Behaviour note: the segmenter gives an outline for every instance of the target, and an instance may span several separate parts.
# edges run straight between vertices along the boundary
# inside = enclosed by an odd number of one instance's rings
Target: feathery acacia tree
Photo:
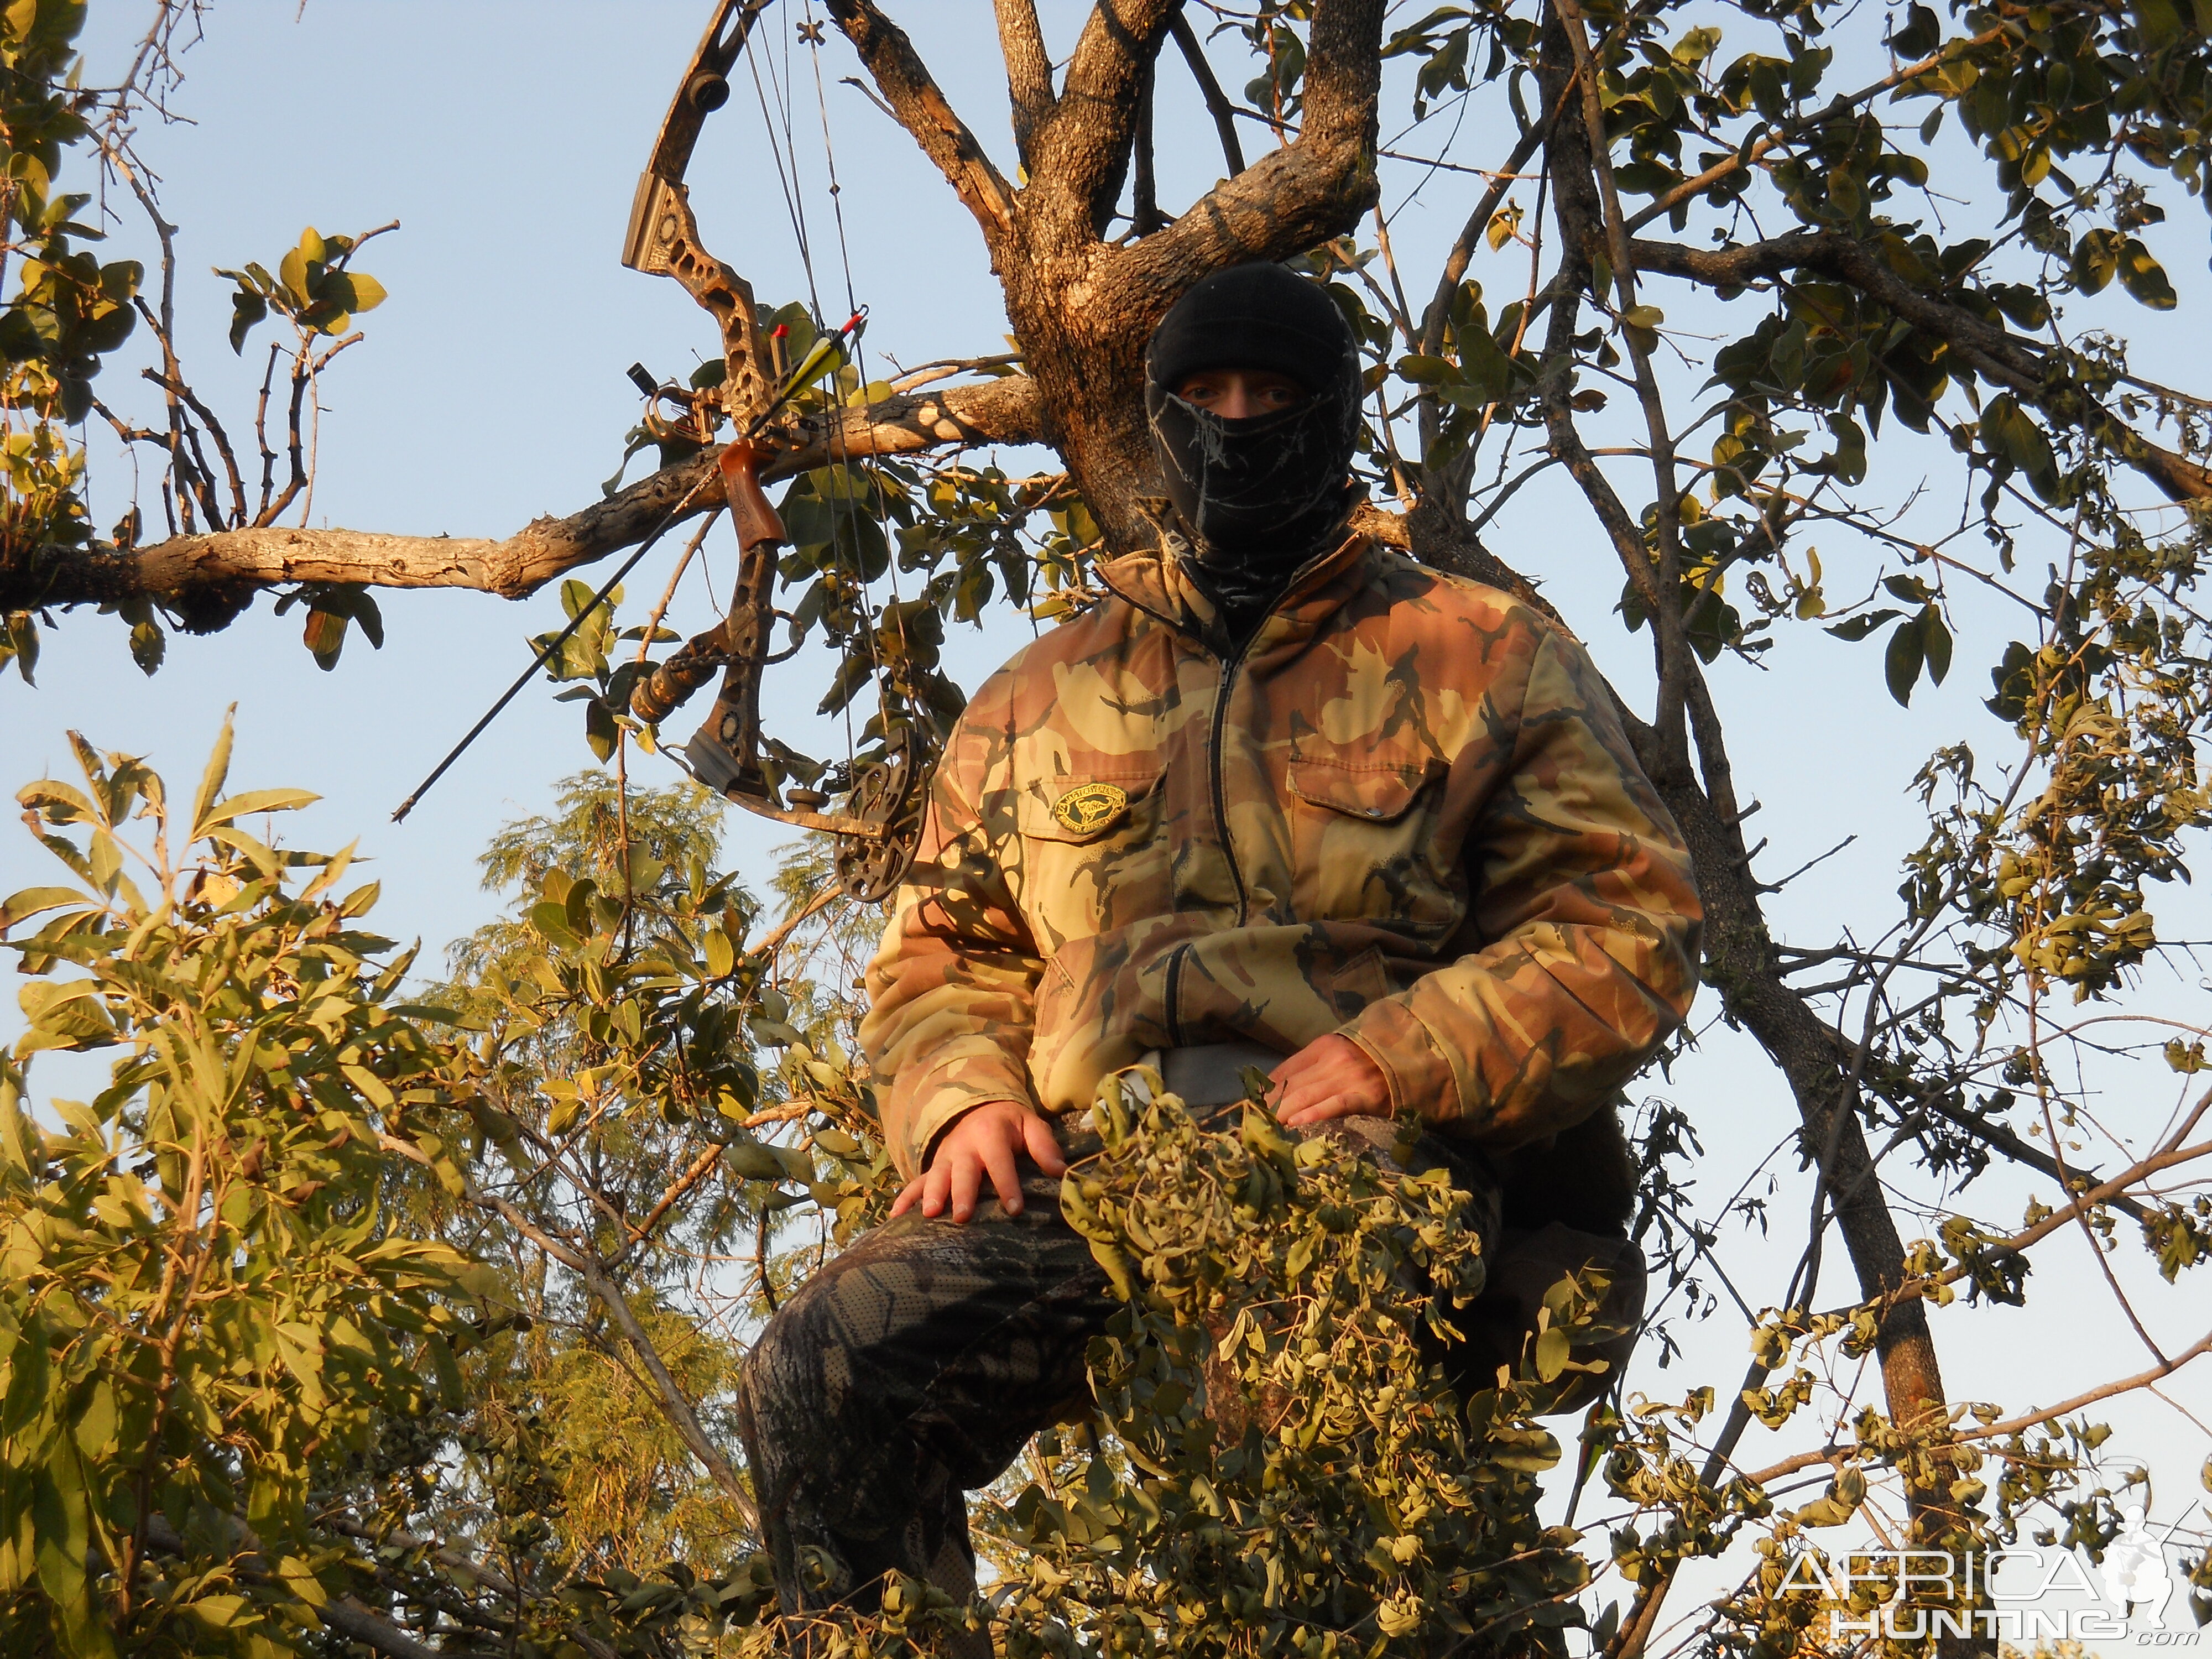
[[[2148,884],[2184,878],[2208,813],[2198,750],[2210,684],[2197,589],[2208,402],[2131,364],[2121,307],[2179,303],[2157,257],[2198,234],[2164,221],[2201,189],[2210,46],[2202,17],[2169,4],[1908,8],[1885,21],[1825,3],[1522,0],[1395,13],[1377,0],[1107,0],[1060,40],[1027,0],[994,7],[1013,127],[1008,152],[951,104],[883,7],[836,0],[827,9],[877,92],[965,210],[1001,283],[1018,362],[943,352],[945,368],[803,401],[768,433],[799,545],[783,571],[793,614],[817,626],[845,607],[847,649],[935,672],[927,621],[995,602],[1082,604],[1089,559],[1144,545],[1154,472],[1139,398],[1142,342],[1191,281],[1241,258],[1300,259],[1352,315],[1370,361],[1366,528],[1438,568],[1498,586],[1586,635],[1617,611],[1652,651],[1652,695],[1621,710],[1645,766],[1689,837],[1708,914],[1706,1008],[1756,1040],[1795,1105],[1778,1134],[1814,1188],[1789,1293],[1748,1317],[1753,1364],[1666,1411],[1603,1407],[1585,1425],[1583,1470],[1619,1498],[1612,1562],[1632,1587],[1596,1638],[1618,1659],[1651,1643],[1684,1560],[1765,1539],[1711,1626],[1723,1645],[1782,1644],[1806,1626],[1778,1589],[1785,1555],[1868,1504],[1931,1545],[2047,1526],[2096,1547],[2116,1524],[2082,1410],[2199,1360],[2212,1334],[2146,1352],[2078,1401],[1965,1402],[1945,1389],[1931,1306],[2024,1298],[2038,1249],[2069,1230],[2142,1246],[2176,1285],[2212,1249],[2203,1031],[2141,1005],[2144,969],[2175,950],[2152,916]],[[460,586],[516,596],[641,540],[704,476],[711,445],[577,513],[494,543],[278,526],[307,473],[313,380],[375,289],[335,237],[236,276],[239,337],[270,309],[292,324],[290,425],[263,442],[261,495],[177,367],[170,260],[153,305],[134,266],[92,260],[55,176],[89,149],[134,179],[120,109],[62,87],[78,8],[48,1],[5,13],[11,237],[25,276],[2,330],[10,468],[0,602],[20,661],[72,606],[117,610],[154,658],[161,623],[216,630],[265,588],[311,610],[310,642],[328,652],[377,586]],[[492,1017],[465,1109],[512,1170],[460,1170],[437,1188],[581,1285],[699,1467],[742,1516],[744,1475],[656,1340],[634,1275],[735,1250],[733,1225],[752,1224],[764,1306],[798,1212],[852,1226],[872,1210],[864,1092],[830,1004],[803,1034],[732,890],[644,846],[623,817],[611,861],[571,854],[536,882],[526,924],[551,963],[533,988],[488,956],[473,965],[522,1024]],[[1799,648],[1810,628],[1867,645],[1868,678],[1900,702],[1952,672],[1956,621],[1984,592],[2007,607],[1985,724],[1928,733],[1927,832],[1889,915],[1841,915],[1814,939],[1777,933],[1713,665]],[[64,430],[136,314],[162,355],[163,425],[114,427],[165,459],[157,495],[97,536]],[[1517,507],[1578,502],[1597,579],[1556,602],[1500,555]],[[1222,180],[1183,206],[1159,200],[1154,113],[1170,94],[1201,102],[1220,135]],[[1401,269],[1377,204],[1414,185],[1464,191],[1465,227],[1437,270]],[[2132,1028],[2113,1064],[2182,1079],[2173,1111],[2092,1112],[2080,1060]],[[1646,1237],[1704,1248],[1664,1156],[1680,1125],[1662,1114],[1648,1129]],[[602,748],[631,741],[611,620],[557,665],[595,686]],[[852,543],[862,572],[893,556],[926,585],[897,614],[852,611]],[[1907,514],[1869,481],[1893,452],[1932,470],[1951,517]],[[573,1076],[545,1066],[541,994],[580,1013],[587,1059]],[[1980,1212],[1973,1181],[1999,1165],[2038,1187],[2019,1223]],[[1065,472],[1013,480],[967,453],[983,444],[1048,446]],[[1754,1421],[1805,1443],[1762,1467],[1741,1452]],[[805,1175],[812,1196],[772,1211],[742,1186]],[[1827,1493],[1791,1511],[1769,1489],[1826,1468]],[[651,1109],[668,1145],[594,1140]],[[1972,184],[1963,209],[1929,192],[1935,163]],[[726,1177],[739,1188],[711,1223],[691,1207]],[[757,1137],[782,1121],[809,1125],[811,1152]],[[729,1069],[697,1078],[667,1060],[713,1049]],[[678,953],[696,988],[664,995]],[[787,1054],[765,1095],[755,1057]],[[141,68],[158,70],[172,6]]]

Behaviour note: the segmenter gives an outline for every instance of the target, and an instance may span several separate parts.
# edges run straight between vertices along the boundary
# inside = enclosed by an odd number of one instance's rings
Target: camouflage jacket
[[[1024,649],[981,688],[957,726],[935,779],[924,841],[866,980],[872,1004],[860,1036],[882,1087],[884,1128],[901,1171],[914,1174],[936,1136],[966,1109],[994,1098],[1028,1100],[1049,1115],[1086,1110],[1102,1079],[1158,1048],[1246,1039],[1291,1052],[1331,1031],[1353,1040],[1388,1078],[1393,1106],[1497,1148],[1537,1139],[1579,1121],[1634,1072],[1684,1016],[1696,985],[1700,908],[1680,834],[1634,759],[1597,672],[1578,644],[1501,592],[1433,572],[1377,544],[1357,538],[1304,568],[1242,651],[1221,654],[1211,606],[1172,558],[1138,553],[1102,567],[1112,598]]]

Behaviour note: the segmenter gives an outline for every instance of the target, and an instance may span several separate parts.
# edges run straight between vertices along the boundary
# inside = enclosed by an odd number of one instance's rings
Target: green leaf
[[[1396,373],[1402,379],[1417,385],[1437,385],[1449,382],[1458,378],[1457,371],[1449,361],[1442,357],[1416,354],[1401,357],[1395,367]]]
[[[733,1141],[726,1147],[723,1156],[726,1165],[732,1173],[744,1180],[780,1182],[787,1177],[787,1170],[774,1150],[757,1142]]]
[[[450,1345],[442,1337],[434,1334],[424,1339],[439,1385],[441,1401],[448,1411],[459,1412],[467,1403],[465,1382]]]
[[[2078,291],[2090,295],[2099,292],[2111,282],[2118,267],[2122,240],[2120,234],[2107,228],[2088,231],[2078,240],[2073,252],[2071,262],[2073,281]]]
[[[2007,460],[2026,475],[2038,495],[2047,502],[2054,500],[2058,489],[2056,458],[2043,428],[2008,392],[1991,398],[1984,409],[1980,426],[1984,448]]]
[[[2178,305],[2178,296],[2161,265],[2139,240],[2130,236],[2124,243],[2118,261],[2117,273],[2123,288],[2140,303],[2154,310],[2172,310]]]
[[[1890,44],[1899,58],[1909,63],[1927,58],[1934,53],[1942,39],[1942,26],[1936,14],[1929,8],[1917,2],[1908,9],[1906,25],[1893,33]]]
[[[166,650],[166,635],[159,625],[149,617],[133,624],[129,637],[129,647],[134,661],[143,672],[149,677],[158,670],[164,659]]]
[[[40,979],[20,988],[18,1000],[31,1029],[17,1044],[18,1055],[51,1049],[81,1050],[113,1043],[116,1034],[102,1000],[99,983],[90,979],[58,981]]]
[[[349,271],[344,274],[349,292],[349,310],[356,314],[375,308],[387,298],[386,291],[376,279],[363,273]]]
[[[265,319],[268,312],[267,303],[260,295],[241,286],[232,296],[234,313],[229,329],[228,338],[235,355],[242,355],[243,345],[251,330]]]
[[[708,976],[718,979],[726,976],[734,969],[736,958],[735,950],[727,935],[718,927],[707,932],[704,945],[704,951]]]
[[[20,890],[0,904],[0,934],[29,917],[63,907],[84,904],[87,896],[76,889],[56,887],[33,887]]]
[[[345,616],[319,608],[310,608],[303,627],[302,640],[319,669],[328,672],[334,669],[340,657],[349,620]]]
[[[1925,659],[1921,616],[1917,616],[1900,624],[1892,635],[1885,654],[1885,677],[1890,694],[1900,706],[1909,706],[1911,694]]]
[[[26,685],[35,685],[34,672],[40,652],[40,636],[35,619],[28,611],[16,611],[0,619],[0,665],[12,655],[21,678]]]
[[[1841,623],[1828,627],[1825,631],[1838,638],[1852,642],[1862,641],[1878,626],[1905,613],[1893,608],[1881,608],[1871,612],[1850,617]]]
[[[1538,1334],[1534,1346],[1534,1363],[1538,1380],[1547,1382],[1556,1380],[1565,1368],[1571,1354],[1571,1340],[1566,1331],[1557,1325],[1551,1325]]]
[[[1940,685],[1947,676],[1952,660],[1953,638],[1937,607],[1931,602],[1921,614],[1920,625],[1923,651],[1931,683]]]
[[[40,1587],[61,1618],[65,1650],[75,1659],[101,1659],[115,1651],[103,1623],[95,1618],[91,1604],[86,1563],[89,1529],[82,1470],[74,1447],[50,1442],[48,1460],[33,1467],[29,1480],[29,1517]]]
[[[319,1608],[328,1603],[328,1593],[306,1562],[295,1556],[284,1556],[278,1564],[279,1576],[299,1599],[312,1607]],[[449,1349],[441,1339],[434,1335],[428,1340],[443,1386],[450,1370],[454,1386],[447,1395],[448,1409],[459,1410],[463,1401],[459,1390],[459,1372],[453,1366]]]
[[[619,731],[612,711],[604,698],[593,695],[586,703],[586,736],[588,745],[602,763],[611,758],[617,743]]]
[[[104,1377],[93,1387],[78,1413],[71,1432],[81,1451],[88,1457],[96,1459],[112,1449],[118,1419],[114,1385]]]
[[[246,1596],[234,1594],[222,1594],[199,1597],[188,1603],[187,1609],[198,1622],[212,1632],[231,1631],[240,1624],[240,1616],[250,1605]]]
[[[306,255],[297,247],[285,253],[279,265],[279,276],[283,284],[298,307],[305,309],[311,302]]]
[[[198,841],[219,827],[256,813],[299,810],[322,799],[318,793],[302,789],[282,787],[245,792],[224,799],[197,815],[191,839]]]
[[[568,909],[563,903],[546,899],[533,905],[529,913],[530,925],[548,942],[565,950],[574,950],[579,943],[576,934],[570,929]]]

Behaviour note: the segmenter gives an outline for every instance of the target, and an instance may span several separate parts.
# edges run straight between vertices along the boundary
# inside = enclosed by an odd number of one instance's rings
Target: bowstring
[[[745,51],[763,126],[805,276],[809,307],[817,332],[828,331],[811,250],[792,113],[789,29],[783,35],[785,61],[781,76],[775,58],[752,50],[756,34],[747,38]],[[851,571],[872,680],[879,708],[886,706],[883,666],[875,629],[871,623],[864,555],[856,540],[848,551],[842,526],[846,510],[852,504],[851,457],[843,446],[842,421],[833,424],[830,514],[832,569]],[[840,206],[837,215],[841,264],[852,313],[859,311]],[[857,746],[853,728],[852,703],[848,696],[841,712],[845,730],[848,778]],[[821,116],[833,204],[839,190],[824,105]],[[823,105],[818,49],[809,28],[818,105]],[[863,388],[867,384],[859,338],[850,343]],[[890,540],[883,521],[881,486],[872,483],[879,531]],[[811,0],[806,0],[806,22],[814,24]]]
[[[790,169],[787,173],[784,143],[779,143],[775,118],[769,112],[768,94],[762,80],[761,55],[754,48],[757,30],[747,34],[743,50],[756,88],[757,96],[781,191],[802,262],[817,326],[823,325],[803,203],[794,188],[797,161],[795,146],[792,149]],[[769,65],[769,79],[775,81],[773,61]],[[784,102],[779,87],[777,103]],[[785,141],[790,138],[787,118]]]
[[[812,38],[820,30],[814,15],[813,0],[804,0],[812,51],[811,63],[830,181],[830,190],[849,311],[859,309],[854,290],[850,255],[842,209],[842,188],[838,181],[821,69],[819,45]]]
[[[848,306],[853,313],[859,310],[848,237],[842,206],[842,185],[838,177],[820,60],[821,27],[815,15],[814,0],[804,0],[813,82],[840,259]],[[887,492],[878,465],[870,480],[875,523],[886,550],[886,574],[894,605],[901,604],[895,540],[888,522]],[[865,568],[856,549],[856,571],[861,579],[860,585],[862,620],[878,709],[888,709],[884,667],[878,632],[868,614],[870,598]],[[869,379],[863,334],[851,340],[854,361],[865,408]],[[842,422],[839,422],[835,445],[843,446]],[[850,727],[850,702],[846,708],[848,735]],[[849,477],[849,451],[844,466]]]

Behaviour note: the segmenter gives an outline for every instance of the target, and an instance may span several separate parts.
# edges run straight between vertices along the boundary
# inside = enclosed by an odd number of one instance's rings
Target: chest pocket
[[[1406,764],[1294,756],[1288,763],[1297,904],[1300,915],[1313,921],[1366,921],[1392,925],[1419,938],[1442,937],[1455,929],[1466,908],[1457,850],[1436,845],[1443,766],[1434,759]]]
[[[1067,939],[1090,937],[1167,910],[1171,860],[1162,825],[1164,795],[1157,764],[1147,769],[1106,770],[1035,780],[1015,795],[1015,823],[1018,833],[1021,906],[1040,939],[1052,950]]]

